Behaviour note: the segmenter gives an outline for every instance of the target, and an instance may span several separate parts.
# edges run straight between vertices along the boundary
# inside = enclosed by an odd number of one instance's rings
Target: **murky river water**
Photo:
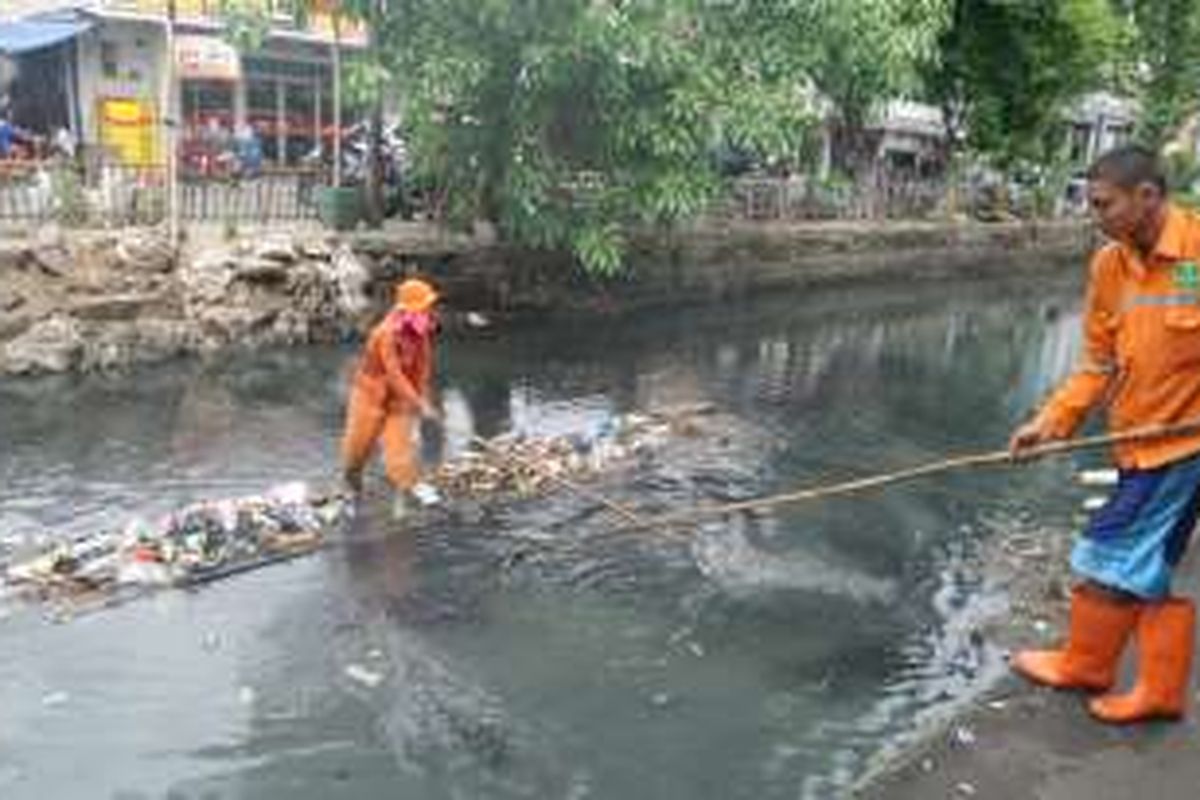
[[[947,477],[856,498],[782,510],[753,532],[737,524],[710,526],[695,541],[597,547],[535,569],[511,569],[509,554],[530,516],[447,523],[411,536],[391,532],[368,513],[359,542],[190,592],[171,592],[58,625],[10,608],[0,620],[0,798],[781,798],[837,796],[883,747],[913,733],[922,718],[965,696],[999,668],[998,657],[972,631],[973,622],[1003,600],[986,591],[974,560],[984,518],[1063,507],[1072,495],[1063,465]],[[473,431],[488,435],[513,427],[538,432],[585,429],[612,412],[704,398],[763,427],[778,445],[740,463],[717,465],[756,493],[910,464],[952,451],[992,449],[1070,362],[1075,341],[1074,284],[984,283],[959,287],[877,288],[784,297],[741,305],[519,330],[448,343],[444,363],[449,425],[441,449],[453,453]],[[0,385],[0,532],[41,528],[81,531],[171,509],[198,497],[252,492],[286,479],[332,476],[351,351],[265,353],[206,365],[182,363],[118,378],[61,379]]]

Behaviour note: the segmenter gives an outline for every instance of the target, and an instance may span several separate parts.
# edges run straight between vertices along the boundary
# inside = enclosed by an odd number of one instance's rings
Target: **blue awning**
[[[91,27],[91,22],[82,19],[57,17],[44,19],[27,19],[0,23],[0,54],[15,56],[63,43],[77,36]]]

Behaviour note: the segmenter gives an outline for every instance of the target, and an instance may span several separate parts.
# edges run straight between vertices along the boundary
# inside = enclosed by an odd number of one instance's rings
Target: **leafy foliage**
[[[340,15],[366,24],[373,46],[343,62],[344,94],[353,105],[372,108],[385,95],[398,99],[416,172],[408,180],[426,188],[439,217],[455,225],[488,218],[509,240],[540,248],[569,248],[584,266],[601,274],[619,271],[632,229],[684,220],[703,211],[721,188],[720,153],[748,153],[760,161],[813,159],[816,123],[829,121],[838,171],[855,179],[865,176],[876,147],[868,132],[884,101],[899,97],[928,98],[943,108],[953,148],[963,145],[1009,174],[1037,174],[1048,207],[1062,172],[1063,112],[1078,95],[1093,88],[1129,88],[1143,98],[1142,136],[1157,144],[1194,109],[1200,72],[1200,0],[550,0],[335,0]],[[244,4],[230,0],[231,35],[249,48],[266,33]],[[297,15],[332,6],[333,0],[293,0]]]
[[[253,53],[261,50],[270,31],[270,19],[261,7],[236,0],[221,0],[220,9],[225,30],[224,35],[226,40],[241,53]]]
[[[1139,140],[1158,148],[1200,104],[1200,3],[1195,0],[1118,0],[1115,4],[1120,14],[1131,23],[1128,52],[1130,56],[1123,63],[1126,81],[1142,100],[1142,110],[1137,133]]]
[[[916,87],[918,58],[934,46],[948,0],[639,0],[341,0],[339,13],[367,23],[375,46],[344,64],[344,93],[354,104],[366,104],[389,92],[399,95],[417,172],[415,182],[429,188],[443,217],[453,224],[488,218],[511,240],[542,248],[569,248],[590,270],[610,274],[620,269],[629,231],[636,226],[667,224],[701,213],[721,187],[716,151],[725,146],[764,159],[794,160],[808,149],[826,97],[846,130],[861,130],[878,101]],[[229,8],[232,35],[247,50],[261,44],[262,28],[247,11]],[[299,11],[314,4],[296,0]]]
[[[1021,163],[1054,163],[1062,144],[1062,113],[1067,104],[1081,93],[1099,85],[1105,67],[1113,61],[1121,40],[1121,26],[1106,0],[1057,0],[1053,2],[1013,2],[1009,0],[953,0],[948,24],[939,37],[936,57],[925,66],[927,92],[943,109],[955,130],[966,134],[966,141],[975,151],[989,154],[1002,169],[1010,169]]]
[[[719,187],[712,152],[723,141],[763,154],[790,153],[813,120],[804,106],[794,53],[775,36],[763,47],[756,46],[769,16],[757,13],[763,4],[740,2],[717,4],[694,0],[624,3],[577,0],[398,0],[390,10],[385,50],[393,55],[390,73],[403,76],[405,110],[419,169],[448,197],[447,215],[464,222],[478,215],[494,221],[512,239],[538,247],[569,247],[590,270],[611,273],[620,267],[627,229],[632,225],[668,223],[699,214]]]
[[[811,36],[813,51],[805,67],[815,87],[833,106],[837,165],[852,175],[861,171],[870,144],[863,136],[880,104],[896,97],[918,93],[921,79],[920,65],[935,57],[939,35],[948,22],[949,2],[943,0],[818,0],[814,2],[794,4],[793,40]]]

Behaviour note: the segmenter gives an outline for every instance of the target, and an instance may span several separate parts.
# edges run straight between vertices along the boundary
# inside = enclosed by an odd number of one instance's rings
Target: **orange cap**
[[[409,279],[398,284],[395,290],[395,303],[400,309],[410,312],[421,312],[430,310],[437,303],[439,296],[430,284],[423,280],[417,279]]]

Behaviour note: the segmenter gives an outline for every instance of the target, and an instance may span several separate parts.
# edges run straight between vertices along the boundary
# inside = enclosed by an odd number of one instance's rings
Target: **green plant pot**
[[[355,229],[363,216],[361,193],[357,187],[321,187],[317,195],[318,215],[323,224],[338,231],[347,231]]]

